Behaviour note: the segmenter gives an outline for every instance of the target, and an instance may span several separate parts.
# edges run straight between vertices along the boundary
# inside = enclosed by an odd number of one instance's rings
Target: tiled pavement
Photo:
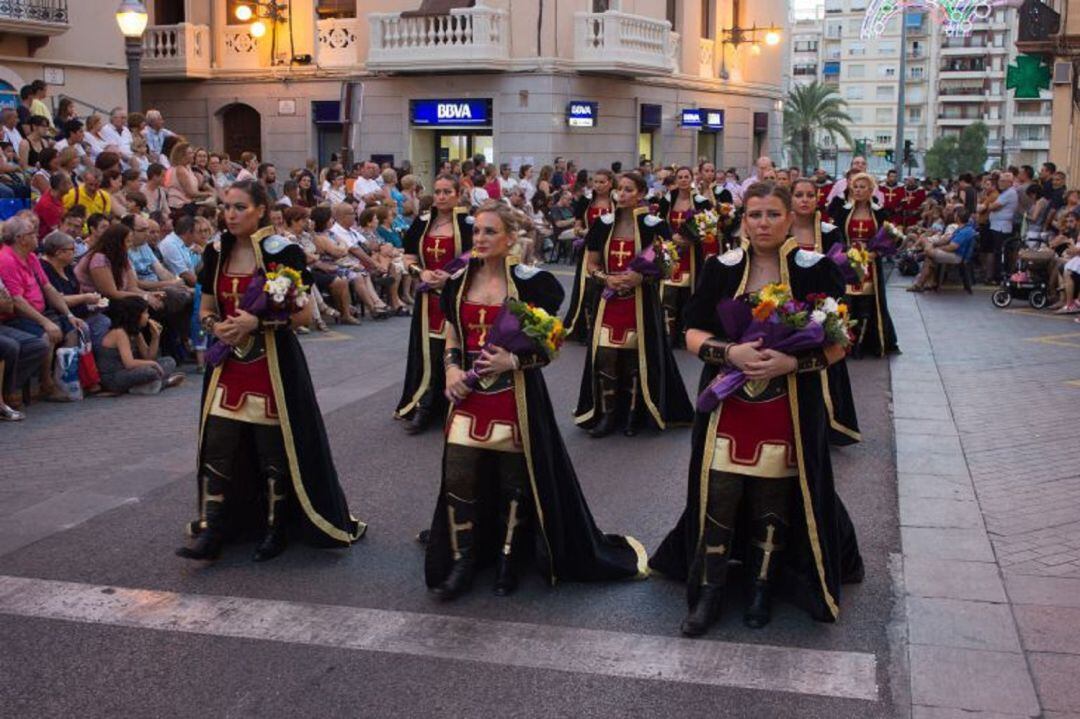
[[[1080,717],[1080,525],[1080,437],[1076,434],[1080,370],[1080,326],[1017,306],[1005,311],[994,309],[983,292],[970,297],[957,292],[913,296],[894,283],[889,296],[904,354],[891,360],[908,631],[908,656],[914,717]]]

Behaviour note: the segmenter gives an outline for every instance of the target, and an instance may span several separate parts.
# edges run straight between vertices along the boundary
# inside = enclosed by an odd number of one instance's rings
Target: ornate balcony
[[[320,68],[352,68],[358,64],[357,41],[357,20],[353,18],[332,19],[321,19],[317,21],[317,63]]]
[[[211,53],[209,28],[204,25],[182,24],[151,26],[147,28],[143,40],[142,74],[148,78],[173,79],[205,79],[211,77]]]
[[[677,70],[677,37],[667,21],[614,11],[600,13],[575,13],[574,59],[578,70],[628,75],[669,75]]]
[[[64,33],[70,28],[68,9],[68,0],[0,0],[0,32],[26,36],[52,36]]]
[[[371,35],[366,68],[375,71],[398,72],[416,72],[507,69],[510,63],[509,40],[509,16],[507,11],[488,7],[455,8],[445,14],[427,15],[395,13],[372,13],[368,15]]]

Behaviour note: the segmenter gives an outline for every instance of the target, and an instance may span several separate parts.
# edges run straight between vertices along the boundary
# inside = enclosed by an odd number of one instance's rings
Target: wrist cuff
[[[797,373],[806,373],[815,372],[828,368],[828,363],[823,349],[815,349],[804,353],[799,356],[797,360]]]
[[[698,353],[698,357],[705,363],[719,366],[728,364],[728,359],[727,354],[731,344],[714,338],[709,338],[701,346]]]

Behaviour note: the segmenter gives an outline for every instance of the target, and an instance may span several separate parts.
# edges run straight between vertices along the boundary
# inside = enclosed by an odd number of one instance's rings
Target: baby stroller
[[[1048,288],[1048,278],[1044,272],[1022,259],[1016,261],[1016,270],[1004,278],[999,289],[995,290],[991,296],[992,303],[999,308],[1009,307],[1013,299],[1026,299],[1033,309],[1043,309],[1049,303]],[[1011,243],[1007,242],[1003,248],[1003,265],[1005,257],[1015,252],[1024,245],[1016,240]],[[1041,241],[1030,249],[1037,249],[1043,245]]]

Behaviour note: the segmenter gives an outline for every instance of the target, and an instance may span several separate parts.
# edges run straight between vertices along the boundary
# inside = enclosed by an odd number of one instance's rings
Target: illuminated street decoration
[[[1051,86],[1051,73],[1050,69],[1043,59],[1034,55],[1021,55],[1016,58],[1015,64],[1008,66],[1006,76],[1006,88],[1015,90],[1014,97],[1018,99],[1035,99],[1040,98],[1040,90],[1049,90]]]
[[[889,19],[907,9],[925,11],[930,15],[931,21],[942,26],[947,36],[963,36],[971,34],[975,20],[985,20],[991,15],[993,7],[1008,5],[1007,0],[872,0],[867,9],[861,30],[861,38],[868,39],[883,35]]]

